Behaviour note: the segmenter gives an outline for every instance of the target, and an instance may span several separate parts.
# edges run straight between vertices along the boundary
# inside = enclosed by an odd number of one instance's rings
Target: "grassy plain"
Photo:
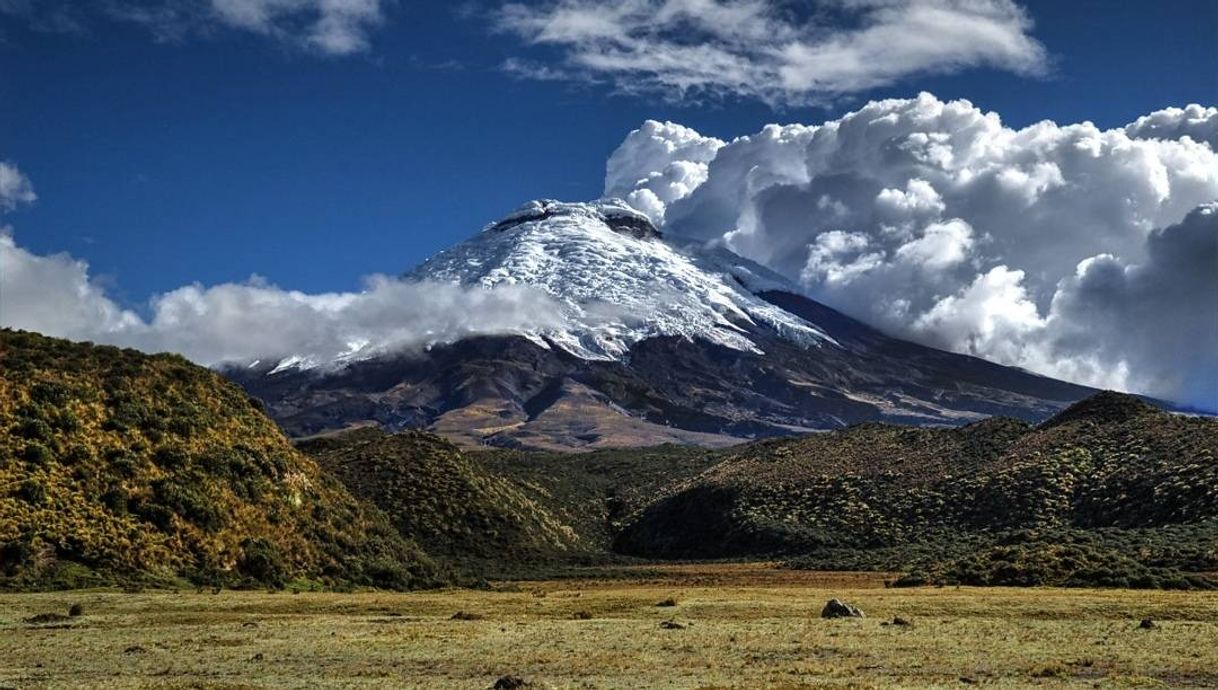
[[[756,564],[655,567],[603,578],[497,584],[493,590],[337,593],[152,591],[135,594],[107,591],[0,595],[0,688],[86,687],[131,688],[490,688],[501,675],[514,674],[541,688],[639,688],[970,687],[1218,687],[1218,593],[1063,589],[949,588],[885,589],[882,575],[792,571]],[[818,612],[834,596],[862,607],[865,619],[822,620]],[[41,613],[64,613],[78,602],[84,615],[38,624],[25,620]],[[896,616],[910,620],[911,626],[882,625]],[[1142,617],[1156,621],[1152,630],[1137,629]],[[686,626],[675,630],[660,626],[669,619]],[[672,597],[676,606],[655,606]]]

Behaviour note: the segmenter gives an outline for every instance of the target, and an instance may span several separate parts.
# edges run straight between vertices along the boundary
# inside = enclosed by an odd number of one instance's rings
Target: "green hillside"
[[[545,500],[534,492],[523,490],[508,480],[486,472],[451,443],[433,434],[408,431],[393,435],[369,428],[301,443],[300,448],[313,456],[324,469],[334,474],[357,496],[382,508],[402,535],[415,540],[430,554],[458,563],[464,571],[510,570],[513,563],[527,563],[541,559],[562,559],[595,550],[597,546],[548,511]]]
[[[1039,427],[999,417],[956,429],[924,429],[870,423],[835,432],[753,443],[716,451],[669,446],[572,454],[495,450],[464,452],[432,435],[416,432],[392,435],[366,429],[305,445],[358,495],[384,507],[404,533],[463,568],[490,574],[522,574],[528,567],[634,559],[789,559],[794,567],[910,571],[903,583],[958,582],[973,584],[1085,584],[1156,587],[1201,587],[1210,582],[1190,574],[1218,571],[1218,420],[1167,414],[1131,396],[1108,393],[1079,403]]]
[[[291,445],[253,399],[217,375],[174,355],[149,356],[112,347],[80,344],[5,329],[0,332],[0,506],[0,587],[45,588],[121,583],[282,584],[296,579],[334,586],[367,585],[401,588],[429,585],[439,581],[434,564],[412,543],[398,535],[382,513],[354,499],[344,487]]]
[[[671,485],[664,495],[626,520],[614,546],[623,553],[661,558],[716,558],[783,554],[802,555],[797,565],[815,568],[921,570],[921,580],[989,584],[1180,584],[1178,571],[1218,571],[1218,420],[1169,414],[1130,396],[1105,392],[1081,402],[1037,428],[1013,420],[993,419],[956,429],[914,429],[870,424],[832,433],[746,445],[723,452],[723,461],[698,477]],[[1082,570],[1090,576],[1070,579]]]
[[[645,450],[610,450],[573,454],[502,450],[464,451],[434,434],[412,431],[390,434],[369,427],[302,442],[297,445],[343,482],[355,495],[380,507],[406,537],[417,541],[428,553],[471,575],[518,576],[554,571],[563,566],[616,560],[610,549],[616,516],[629,509],[644,504],[653,491],[678,477],[689,476],[710,466],[716,459],[704,450],[671,446]]]

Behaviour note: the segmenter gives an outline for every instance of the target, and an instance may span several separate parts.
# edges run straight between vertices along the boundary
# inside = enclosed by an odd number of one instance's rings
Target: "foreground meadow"
[[[373,687],[378,688],[491,688],[501,676],[514,675],[542,688],[899,687],[1029,686],[1076,687],[1218,687],[1218,593],[1035,589],[884,589],[881,576],[785,571],[765,565],[669,566],[635,572],[629,578],[500,583],[491,591],[451,590],[410,593],[302,593],[159,591],[134,594],[108,591],[0,595],[0,687],[213,688]],[[867,618],[823,620],[818,615],[826,600],[836,597],[862,607]],[[40,623],[27,620],[44,613],[66,614]],[[70,605],[81,604],[82,616],[66,617]],[[1154,619],[1154,629],[1138,629],[1142,618]],[[898,615],[912,625],[884,625]],[[675,606],[656,606],[670,598]]]

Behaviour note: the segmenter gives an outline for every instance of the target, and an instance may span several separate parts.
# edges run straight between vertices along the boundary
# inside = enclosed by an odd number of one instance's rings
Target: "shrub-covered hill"
[[[1127,395],[1103,394],[1074,406],[1039,427],[1008,419],[992,419],[957,429],[921,429],[869,423],[841,431],[712,450],[667,446],[573,454],[508,450],[464,451],[432,434],[363,429],[300,444],[354,493],[384,508],[401,531],[467,574],[521,576],[552,573],[566,565],[639,557],[680,559],[786,557],[798,568],[914,571],[901,584],[934,582],[1172,587],[1201,587],[1215,584],[1193,574],[1218,570],[1218,420],[1170,415]]]
[[[837,549],[878,551],[917,543],[958,544],[968,535],[1023,529],[1150,529],[1173,525],[1199,525],[1203,535],[1213,533],[1218,522],[1218,420],[1168,414],[1130,396],[1105,392],[1077,404],[1037,428],[1014,420],[992,419],[955,429],[915,429],[868,423],[837,432],[739,446],[722,452],[723,461],[704,473],[669,487],[664,495],[626,520],[615,546],[623,552],[644,556],[688,558],[819,552]]]
[[[444,560],[464,573],[485,576],[522,575],[550,571],[563,564],[611,561],[612,522],[624,506],[642,505],[659,486],[708,468],[716,459],[703,449],[670,446],[644,450],[607,450],[576,454],[504,450],[464,451],[437,435],[413,430],[392,434],[368,427],[299,442],[298,447],[341,480],[353,494],[382,508],[404,536],[415,540],[430,554]]]
[[[410,431],[390,435],[376,428],[364,428],[355,431],[301,442],[298,447],[312,456],[326,470],[338,477],[353,494],[382,508],[403,535],[416,541],[430,554],[460,561],[466,568],[479,561],[527,561],[545,558],[557,558],[595,550],[596,546],[550,514],[545,505],[504,478],[485,472],[449,441],[430,433]]]
[[[436,566],[411,542],[401,537],[380,511],[355,499],[342,485],[292,446],[251,397],[216,374],[174,355],[149,356],[130,350],[74,343],[11,330],[0,331],[0,554],[0,587],[49,588],[118,583],[164,583],[184,579],[198,583],[278,585],[297,578],[336,586],[365,585],[404,588],[437,582]]]

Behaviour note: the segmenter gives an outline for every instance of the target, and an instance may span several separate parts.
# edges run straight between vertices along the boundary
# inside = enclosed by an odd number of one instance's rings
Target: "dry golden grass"
[[[1218,593],[1026,589],[883,589],[881,576],[779,571],[765,565],[746,566],[677,566],[640,574],[640,579],[505,583],[495,591],[450,590],[400,594],[150,592],[139,594],[108,592],[0,595],[0,687],[213,688],[266,687],[490,688],[497,677],[510,673],[550,688],[638,688],[965,687],[973,683],[995,687],[1214,687],[1218,681]],[[869,616],[859,620],[821,620],[818,611],[833,596],[861,606]],[[43,612],[64,612],[78,601],[85,615],[41,628],[23,620]],[[880,624],[897,614],[912,621],[911,628]],[[1136,628],[1141,617],[1154,618],[1158,627],[1147,632]],[[683,629],[661,629],[660,622],[672,619],[689,626]],[[458,610],[482,617],[475,620],[451,620]],[[675,608],[654,605],[667,597],[677,600]]]

